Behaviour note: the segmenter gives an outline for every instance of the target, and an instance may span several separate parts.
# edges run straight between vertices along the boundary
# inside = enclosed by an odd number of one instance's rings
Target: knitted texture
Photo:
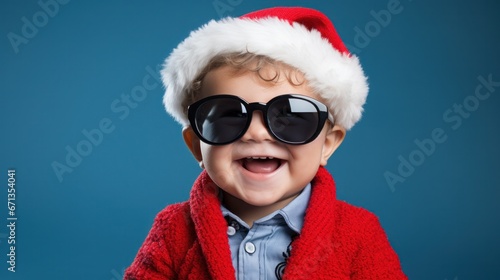
[[[376,279],[391,280],[408,279],[402,271],[398,257],[392,248],[376,216],[364,209],[350,205],[336,199],[334,181],[326,169],[320,167],[312,183],[312,192],[301,234],[293,241],[291,255],[285,268],[283,279],[344,279],[365,280]],[[232,265],[227,233],[227,224],[221,212],[216,187],[206,172],[202,172],[193,187],[189,201],[169,206],[158,214],[150,232],[132,264],[126,271],[124,279],[128,280],[191,279],[215,279],[226,280],[235,279],[235,272]]]

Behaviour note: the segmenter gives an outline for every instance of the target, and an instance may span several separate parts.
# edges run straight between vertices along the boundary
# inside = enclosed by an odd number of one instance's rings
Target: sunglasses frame
[[[319,101],[310,97],[298,94],[288,94],[280,95],[271,99],[267,103],[257,102],[248,103],[243,99],[237,96],[228,94],[221,94],[207,97],[197,101],[188,106],[188,119],[193,130],[200,140],[210,145],[216,146],[229,144],[238,140],[246,133],[251,123],[254,110],[255,111],[261,111],[263,115],[264,124],[269,134],[277,140],[283,143],[293,145],[301,145],[306,144],[314,140],[320,133],[327,119],[334,125],[334,119],[327,106]],[[196,115],[198,108],[208,101],[209,101],[214,99],[231,99],[239,101],[246,109],[247,118],[244,127],[238,135],[233,140],[219,143],[210,141],[201,134],[196,123]],[[273,131],[270,124],[271,120],[268,119],[268,111],[270,106],[277,101],[286,98],[291,98],[305,100],[314,106],[318,113],[318,121],[316,131],[307,139],[300,142],[296,142],[288,141],[277,136]]]

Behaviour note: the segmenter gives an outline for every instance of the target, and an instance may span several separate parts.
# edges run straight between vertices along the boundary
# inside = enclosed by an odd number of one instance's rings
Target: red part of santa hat
[[[349,129],[360,119],[368,91],[367,79],[356,56],[349,53],[330,20],[322,13],[313,9],[298,7],[278,7],[256,11],[237,18],[227,18],[217,21],[213,20],[194,31],[182,42],[173,51],[166,60],[162,73],[162,79],[166,87],[164,102],[167,111],[184,126],[189,124],[186,113],[187,109],[182,107],[188,89],[214,56],[230,53],[244,53],[248,52],[269,57],[298,69],[304,74],[310,87],[320,95],[333,115],[337,124]]]
[[[328,40],[333,47],[342,53],[349,54],[348,50],[337,33],[333,25],[327,17],[322,13],[314,9],[298,7],[296,8],[289,8],[277,7],[257,11],[241,16],[241,18],[245,18],[257,20],[271,16],[279,18],[287,21],[291,24],[298,23],[310,30],[315,30],[319,31],[322,37]]]

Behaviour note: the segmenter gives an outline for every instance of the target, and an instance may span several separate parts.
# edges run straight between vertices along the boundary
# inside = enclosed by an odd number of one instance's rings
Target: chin
[[[248,199],[244,200],[241,201],[243,201],[247,204],[257,207],[265,207],[273,205],[279,202],[281,200],[277,199]]]
[[[296,192],[297,193],[289,194],[278,193],[267,195],[264,193],[259,193],[239,199],[248,204],[257,207],[262,207],[277,206],[281,205],[280,209],[283,207],[299,194],[302,189],[301,189]]]

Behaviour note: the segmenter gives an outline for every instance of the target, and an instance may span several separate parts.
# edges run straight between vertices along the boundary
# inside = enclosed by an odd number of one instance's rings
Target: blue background
[[[130,264],[147,234],[156,213],[169,204],[187,199],[191,184],[201,170],[182,142],[180,126],[165,113],[161,102],[163,89],[155,78],[148,80],[150,87],[140,101],[128,106],[121,98],[138,89],[170,52],[191,31],[210,19],[238,15],[260,8],[279,5],[300,5],[320,9],[332,19],[344,40],[360,58],[369,77],[371,88],[362,121],[349,132],[345,141],[330,161],[328,168],[336,178],[339,198],[368,209],[378,215],[410,279],[500,279],[500,220],[499,123],[500,87],[476,104],[472,103],[479,76],[500,82],[499,3],[494,1],[459,1],[401,0],[398,11],[383,23],[377,23],[375,15],[396,0],[378,1],[219,1],[228,5],[225,10],[217,10],[213,1],[69,1],[44,19],[42,6],[36,1],[6,0],[0,12],[0,92],[0,279],[121,279],[124,268]],[[7,168],[15,168],[17,181],[16,273],[7,272]],[[106,133],[79,162],[59,179],[52,166],[54,162],[66,164],[67,148],[75,149],[86,140],[82,130],[93,131],[107,118],[113,132]],[[433,129],[441,129],[446,139],[424,154],[414,141],[432,138]],[[36,31],[25,29],[25,43],[12,44],[8,36],[23,36],[23,26],[36,20]],[[455,104],[463,104],[465,99],[470,109],[466,118],[453,111]],[[402,161],[409,161],[414,169],[400,172],[398,168]],[[390,183],[386,178],[387,172],[400,176],[401,181]]]

